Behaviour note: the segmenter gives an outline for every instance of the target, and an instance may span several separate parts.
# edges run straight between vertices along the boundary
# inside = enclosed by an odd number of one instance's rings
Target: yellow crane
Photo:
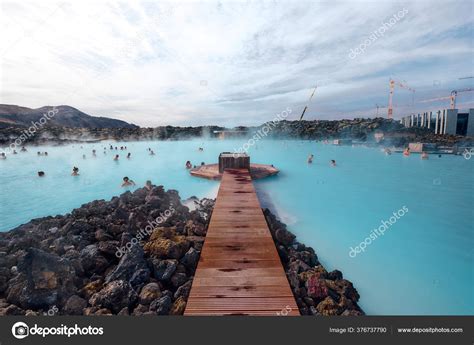
[[[398,86],[405,89],[409,90],[413,95],[412,103],[414,103],[414,101],[415,89],[409,87],[404,83],[397,81],[393,79],[390,79],[389,84],[390,91],[389,92],[388,113],[388,117],[389,119],[393,118],[393,97],[395,86]]]
[[[314,95],[317,88],[317,85],[316,85],[309,99],[307,104],[304,108],[304,109],[300,117],[299,121],[301,121],[302,120],[305,113],[308,107],[308,106],[312,99]]]
[[[456,107],[456,100],[458,93],[470,92],[474,91],[474,88],[462,88],[464,89],[455,90],[451,91],[451,92],[450,96],[439,97],[420,101],[419,103],[424,103],[438,101],[446,100],[450,100],[450,109],[455,109]]]

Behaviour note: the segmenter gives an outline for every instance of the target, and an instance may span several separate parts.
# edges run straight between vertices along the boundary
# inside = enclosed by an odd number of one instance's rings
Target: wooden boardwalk
[[[283,315],[299,315],[299,311],[262,211],[248,169],[227,169],[224,173],[198,265],[184,315],[277,315],[283,311]]]

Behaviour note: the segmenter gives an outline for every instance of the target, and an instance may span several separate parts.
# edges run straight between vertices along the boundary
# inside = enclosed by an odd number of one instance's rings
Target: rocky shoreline
[[[142,188],[123,194],[108,201],[98,200],[85,204],[66,215],[35,219],[8,232],[0,234],[0,315],[181,315],[184,311],[214,204],[214,200],[193,198],[185,203],[194,207],[185,207],[176,190],[165,191],[162,186],[154,186],[150,189]],[[364,315],[357,303],[359,295],[350,281],[344,280],[340,271],[327,272],[319,262],[313,249],[295,241],[295,236],[268,210],[264,210],[265,215],[302,315]]]
[[[271,128],[267,135],[268,138],[279,139],[327,140],[336,139],[349,139],[369,144],[403,147],[412,142],[432,143],[440,146],[473,145],[474,138],[470,137],[447,135],[436,135],[426,128],[406,128],[397,121],[380,118],[371,119],[292,121],[282,121],[271,123],[265,123],[259,126],[250,127],[240,126],[232,129],[233,133],[231,137],[251,137],[264,127]],[[199,138],[219,138],[219,132],[230,129],[218,126],[181,127],[173,126],[163,126],[152,128],[135,127],[127,128],[78,128],[46,126],[37,129],[32,135],[24,134],[27,129],[23,127],[14,127],[0,128],[0,145],[10,145],[23,135],[22,144],[29,145],[97,142],[105,140],[126,141],[165,140],[183,140]],[[384,135],[381,141],[375,139],[375,133]]]

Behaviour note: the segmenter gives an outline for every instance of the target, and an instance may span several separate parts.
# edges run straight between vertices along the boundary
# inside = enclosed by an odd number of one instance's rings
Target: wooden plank
[[[263,268],[201,268],[199,277],[202,278],[227,277],[281,277],[281,269],[278,267],[265,267]]]
[[[292,293],[284,287],[266,286],[257,286],[245,288],[243,287],[226,286],[212,287],[195,286],[193,289],[194,297],[209,298],[234,297],[263,297],[261,298],[270,297],[293,297]]]
[[[278,311],[270,310],[252,310],[251,313],[247,313],[234,311],[218,310],[214,310],[210,311],[208,310],[204,312],[201,310],[190,310],[186,312],[186,316],[200,316],[204,315],[211,316],[271,316],[280,315]],[[299,312],[291,310],[293,311],[284,316],[296,316],[300,315]]]
[[[230,260],[226,258],[218,260],[214,259],[206,259],[201,262],[200,268],[204,269],[205,268],[215,268],[228,269],[251,268],[274,267],[279,264],[279,260],[270,260],[264,259],[266,260],[247,259],[247,260],[242,259]]]
[[[286,315],[299,315],[299,311],[259,203],[249,172],[244,169],[229,169],[224,172],[198,265],[184,314],[189,315],[278,315],[282,312]]]

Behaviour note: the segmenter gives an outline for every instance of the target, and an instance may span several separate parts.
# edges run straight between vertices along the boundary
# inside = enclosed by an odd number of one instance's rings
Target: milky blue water
[[[361,296],[360,304],[367,313],[383,315],[408,314],[423,315],[474,314],[473,279],[474,218],[473,207],[474,183],[474,159],[467,160],[460,156],[431,156],[429,160],[421,160],[419,155],[404,157],[400,154],[386,156],[378,149],[372,148],[324,145],[319,143],[296,141],[261,141],[250,149],[252,162],[272,164],[281,169],[280,175],[256,182],[262,203],[273,208],[301,242],[313,247],[328,270],[339,269],[353,282]],[[114,146],[127,145],[128,151],[110,151],[107,143],[53,147],[30,147],[28,152],[8,156],[7,160],[0,160],[0,230],[5,231],[36,217],[68,213],[74,208],[95,199],[108,199],[125,191],[120,187],[122,176],[128,176],[141,186],[149,179],[156,184],[162,184],[168,189],[178,189],[182,198],[213,196],[217,193],[218,182],[191,177],[183,165],[189,159],[195,164],[217,162],[218,152],[237,150],[245,141],[202,141],[114,143]],[[386,229],[384,235],[376,238],[354,257],[349,256],[350,248],[359,245],[376,228],[404,206],[409,210]],[[80,167],[80,176],[70,176],[73,165]],[[306,159],[309,153],[315,154],[314,164],[308,166]],[[36,151],[48,151],[48,156],[37,156]],[[46,175],[42,178],[37,177],[37,170],[43,170]],[[116,152],[121,156],[118,162],[111,160]],[[156,152],[155,157],[148,154],[148,146]],[[328,163],[334,158],[338,165],[334,168]],[[92,156],[91,149],[97,149],[97,157]],[[124,158],[129,151],[133,154],[131,159]],[[204,146],[204,153],[197,150],[198,146]]]

